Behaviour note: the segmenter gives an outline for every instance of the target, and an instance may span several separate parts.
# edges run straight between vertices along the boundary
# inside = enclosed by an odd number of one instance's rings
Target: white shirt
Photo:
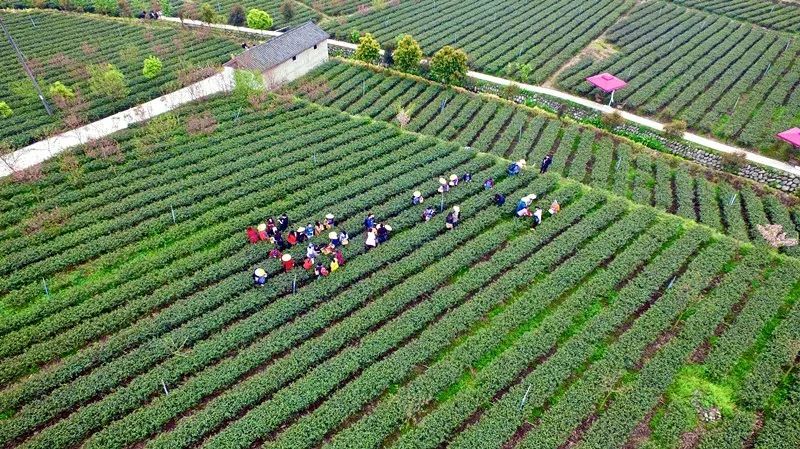
[[[376,237],[377,237],[375,233],[371,231],[370,230],[367,234],[365,243],[369,246],[376,246]]]
[[[534,211],[533,215],[536,217],[537,221],[541,221],[542,217],[542,210],[540,209],[538,209]]]

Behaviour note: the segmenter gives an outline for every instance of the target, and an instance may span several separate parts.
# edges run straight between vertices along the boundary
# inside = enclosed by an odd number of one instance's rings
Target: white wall
[[[317,45],[317,49],[310,48],[297,55],[295,60],[291,59],[275,67],[264,72],[265,83],[267,88],[273,88],[281,84],[292,81],[302,76],[311,70],[328,60],[328,41],[324,41]]]

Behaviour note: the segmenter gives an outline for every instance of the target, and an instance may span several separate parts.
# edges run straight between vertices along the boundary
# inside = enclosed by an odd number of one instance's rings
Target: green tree
[[[154,78],[160,74],[163,68],[163,63],[157,56],[151,55],[144,60],[142,73],[146,78],[150,79]]]
[[[245,103],[253,95],[265,89],[263,75],[257,71],[245,70],[236,70],[234,73],[234,84],[233,95],[236,99]]]
[[[436,52],[431,60],[430,69],[430,76],[435,80],[448,85],[460,85],[466,77],[468,57],[462,50],[454,48],[450,46],[445,46]]]
[[[361,35],[359,31],[354,28],[350,30],[348,37],[351,43],[358,43],[361,37]]]
[[[369,63],[374,63],[380,58],[380,45],[376,39],[369,33],[365,33],[360,39],[356,50],[354,54],[355,59]]]
[[[246,13],[244,8],[240,4],[236,4],[232,6],[232,7],[228,17],[228,24],[235,26],[244,26],[246,19]]]
[[[402,71],[415,73],[418,69],[423,53],[417,41],[413,39],[410,35],[407,34],[400,37],[397,42],[396,48],[393,54],[394,66],[397,69]]]
[[[248,11],[246,19],[248,27],[256,29],[267,30],[271,28],[273,24],[273,21],[269,14],[265,11],[253,8]]]
[[[200,10],[200,20],[207,23],[215,23],[219,20],[216,12],[212,6],[208,3],[202,3]]]
[[[291,21],[295,14],[294,6],[291,0],[284,0],[281,4],[279,10],[282,15],[286,21]]]
[[[13,112],[10,106],[4,101],[0,101],[0,117],[5,118],[3,119],[8,118],[12,116]]]
[[[104,65],[93,65],[88,68],[90,75],[89,85],[92,91],[96,94],[118,99],[124,97],[128,94],[128,90],[124,74],[112,64],[106,64]]]
[[[72,89],[71,89],[58,80],[49,86],[48,92],[51,98],[59,97],[65,100],[74,98],[75,94]]]

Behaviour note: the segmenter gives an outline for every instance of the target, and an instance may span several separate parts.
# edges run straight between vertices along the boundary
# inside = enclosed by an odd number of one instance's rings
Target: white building
[[[328,53],[327,40],[330,35],[312,22],[307,22],[280,35],[262,44],[250,48],[224,65],[238,69],[248,69],[263,72],[266,87],[271,88],[298,78],[328,60]]]

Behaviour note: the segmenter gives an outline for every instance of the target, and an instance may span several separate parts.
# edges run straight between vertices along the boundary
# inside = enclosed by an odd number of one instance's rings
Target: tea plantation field
[[[739,447],[729,434],[752,438],[754,447],[794,447],[782,436],[798,425],[796,351],[800,318],[800,265],[797,260],[722,235],[711,228],[628,199],[578,182],[588,178],[530,171],[507,177],[505,153],[482,152],[304,101],[276,101],[260,112],[229,97],[187,107],[174,117],[117,135],[125,160],[92,159],[79,152],[80,170],[67,170],[58,159],[47,164],[38,182],[2,184],[0,359],[0,440],[5,447],[395,447],[622,447],[647,428],[646,444],[674,448],[683,435],[701,428],[703,447]],[[299,266],[285,274],[265,243],[249,244],[243,229],[284,212],[299,226],[333,213],[351,236],[344,267],[319,280]],[[531,231],[529,220],[512,218],[517,199],[531,192],[545,209],[557,198],[563,209]],[[409,207],[412,191],[419,190],[436,207],[461,206],[461,223],[448,232],[442,212],[426,223],[420,219],[422,206]],[[365,253],[362,219],[370,211],[394,228],[388,241]],[[219,125],[208,135],[187,134],[185,124],[200,113],[211,114]],[[437,177],[466,172],[474,177],[439,197]],[[715,423],[700,423],[692,394],[723,414]],[[29,220],[56,209],[59,220],[30,234]],[[137,151],[136,141],[157,128],[163,134],[148,152]],[[253,288],[250,276],[256,265],[269,271],[266,288]],[[346,91],[336,87],[320,102],[335,105]],[[502,208],[492,203],[495,192],[510,198]],[[289,249],[297,261],[304,257],[305,246]],[[703,387],[688,396],[681,388],[689,384]],[[493,190],[483,190],[484,178],[496,180]]]
[[[765,243],[757,228],[758,224],[781,223],[791,236],[797,236],[800,228],[800,208],[787,206],[774,194],[760,192],[756,186],[743,184],[733,176],[726,180],[708,181],[709,172],[671,157],[632,146],[630,141],[619,139],[590,127],[569,123],[499,99],[477,95],[412,78],[396,76],[344,63],[330,63],[316,71],[310,78],[324,84],[329,91],[316,102],[354,114],[394,123],[398,108],[408,109],[411,119],[405,129],[445,140],[511,160],[526,159],[530,163],[538,163],[547,154],[554,154],[553,169],[565,176],[592,186],[609,190],[622,197],[697,221],[741,240]],[[789,248],[788,252],[798,256],[797,248]]]
[[[13,111],[9,118],[0,118],[0,140],[14,147],[24,146],[51,134],[73,128],[147,101],[203,78],[202,74],[228,60],[231,54],[241,50],[236,39],[212,33],[187,30],[163,24],[141,24],[101,17],[43,11],[3,12],[2,19],[26,58],[54,112],[52,116],[48,115],[5,36],[0,47],[0,62],[4,68],[0,74],[0,97]],[[90,70],[92,66],[104,67],[110,63],[124,75],[124,89],[110,93],[92,89]],[[144,59],[150,56],[158,57],[164,66],[157,76],[148,79],[142,72]],[[67,87],[75,95],[60,107],[51,88],[57,82]],[[42,35],[52,36],[43,40]]]

